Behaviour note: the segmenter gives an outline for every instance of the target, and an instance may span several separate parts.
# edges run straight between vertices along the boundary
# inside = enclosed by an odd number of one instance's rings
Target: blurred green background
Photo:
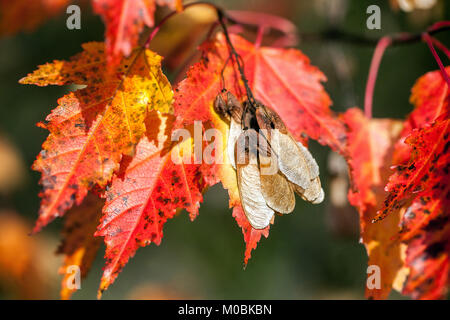
[[[345,172],[328,171],[329,149],[311,141],[310,148],[319,164],[326,197],[321,205],[312,205],[298,200],[294,214],[277,219],[268,239],[261,240],[247,267],[243,271],[243,255],[245,246],[242,234],[228,208],[228,196],[221,186],[215,186],[206,193],[198,218],[191,223],[185,211],[166,224],[162,244],[158,247],[154,245],[139,249],[112,286],[104,294],[103,299],[112,299],[165,297],[223,299],[363,299],[367,259],[364,247],[359,243],[357,211],[345,204],[336,205],[330,202],[330,185],[333,178],[344,180],[336,192],[346,193]],[[32,33],[23,33],[0,39],[0,135],[9,141],[23,160],[25,171],[23,182],[12,192],[5,192],[0,195],[0,211],[16,212],[31,225],[37,216],[39,204],[39,174],[29,170],[48,132],[35,126],[57,105],[55,101],[70,89],[66,87],[41,87],[19,85],[18,80],[41,64],[57,59],[66,59],[80,51],[80,44],[89,41],[103,41],[104,27],[101,18],[92,14],[89,7],[83,7],[81,30],[68,30],[65,25],[67,15],[63,14],[48,21]],[[450,1],[438,1],[430,10],[417,10],[407,13],[399,9],[394,10],[390,1],[332,0],[309,1],[281,0],[212,1],[226,9],[259,11],[282,16],[293,22],[301,33],[317,33],[332,28],[372,38],[397,32],[420,32],[435,21],[450,19]],[[317,66],[329,77],[325,87],[331,97],[334,111],[343,111],[350,107],[363,105],[365,85],[374,46],[345,43],[338,38],[327,41],[300,41],[298,48],[309,56],[313,65]],[[410,89],[418,77],[428,71],[438,68],[426,44],[418,42],[388,49],[381,63],[374,96],[374,117],[404,118],[411,110],[409,102]],[[61,258],[54,257],[62,225],[60,219],[51,224],[39,235],[33,237],[41,240],[45,252],[40,259],[47,259],[43,273],[42,290],[38,290],[36,298],[58,298],[60,279],[57,268]],[[102,271],[104,247],[102,247],[88,277],[82,283],[82,289],[74,294],[74,299],[95,299]],[[372,3],[381,6],[381,30],[367,30],[366,25],[366,7]],[[0,277],[0,299],[21,297],[13,285]],[[448,32],[436,37],[448,45]],[[400,294],[392,293],[391,298],[400,298]],[[164,13],[158,11],[157,20]],[[175,77],[168,71],[169,78]]]

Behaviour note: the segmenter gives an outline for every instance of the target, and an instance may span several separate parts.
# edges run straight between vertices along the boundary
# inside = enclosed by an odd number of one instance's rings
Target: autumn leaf
[[[256,249],[257,245],[261,238],[261,235],[268,239],[269,231],[269,226],[264,229],[260,230],[254,229],[250,224],[240,204],[233,207],[233,214],[232,214],[236,221],[238,225],[242,230],[246,247],[244,255],[244,266],[246,266],[248,262],[251,257],[252,250]]]
[[[62,300],[68,300],[77,289],[69,287],[68,284],[72,279],[76,270],[72,269],[75,265],[80,271],[80,279],[85,278],[96,256],[98,250],[101,244],[101,238],[93,237],[100,219],[104,202],[95,195],[89,194],[80,206],[74,207],[66,214],[64,226],[62,233],[63,240],[56,253],[64,255],[64,262],[59,271],[63,276],[60,295]]]
[[[0,0],[0,35],[11,35],[21,31],[32,31],[42,23],[48,19],[62,12],[62,10],[68,6],[70,0],[13,0],[15,1],[7,0]]]
[[[182,0],[92,0],[94,12],[101,16],[106,26],[105,38],[106,42],[107,59],[110,64],[117,65],[122,55],[129,56],[133,48],[137,46],[140,34],[144,26],[151,27],[154,25],[154,13],[156,9],[156,5],[167,5],[178,10],[182,9]]]
[[[351,186],[348,195],[349,202],[357,208],[360,216],[360,232],[362,241],[365,246],[369,258],[368,265],[375,265],[380,268],[381,278],[381,288],[366,286],[366,297],[374,299],[383,299],[387,298],[403,264],[402,259],[400,242],[391,241],[393,237],[397,235],[400,229],[398,225],[400,217],[399,212],[395,212],[383,221],[373,224],[372,220],[387,194],[383,189],[390,173],[389,167],[392,160],[393,146],[402,127],[399,121],[388,119],[367,119],[359,109],[353,108],[346,111],[342,117],[349,129],[347,143],[347,160],[350,168]]]
[[[103,209],[103,214],[96,236],[104,236],[106,245],[106,263],[100,286],[99,295],[113,283],[119,273],[138,248],[153,243],[160,245],[163,235],[163,225],[176,214],[177,209],[187,209],[192,220],[198,215],[199,204],[202,200],[202,192],[206,186],[202,178],[199,165],[186,163],[180,150],[187,149],[182,145],[187,143],[188,149],[192,148],[192,140],[187,140],[179,144],[173,145],[169,139],[172,129],[173,119],[152,112],[148,121],[154,124],[138,144],[134,158],[127,157],[123,159],[120,171],[115,175],[110,186],[105,193],[106,203]],[[157,125],[155,118],[160,120]]]
[[[395,241],[401,241],[406,249],[405,254],[404,268],[409,277],[397,287],[401,292],[416,299],[435,299],[443,297],[448,286],[448,277],[449,261],[445,249],[448,253],[449,232],[448,219],[448,190],[448,151],[441,151],[448,142],[448,125],[444,124],[449,115],[449,97],[448,87],[439,70],[426,74],[418,79],[412,90],[410,101],[416,107],[405,122],[401,137],[395,146],[393,161],[396,165],[394,174],[390,177],[386,189],[389,193],[376,217],[389,219],[392,214],[396,215],[396,211],[401,210],[400,234],[395,237]]]
[[[157,110],[161,112],[172,112],[172,92],[170,84],[161,71],[161,57],[148,50],[138,49],[128,58],[123,60],[116,73],[112,76],[105,68],[104,44],[95,42],[82,45],[85,50],[68,61],[58,61],[40,66],[35,72],[20,80],[24,84],[35,84],[41,86],[52,84],[57,85],[76,84],[88,87],[68,94],[58,100],[58,105],[40,126],[50,131],[50,135],[43,145],[43,149],[32,167],[42,173],[41,183],[44,188],[41,195],[42,200],[39,218],[34,231],[38,231],[57,216],[61,216],[75,203],[79,205],[89,190],[95,185],[105,187],[115,170],[117,170],[123,154],[132,155],[137,144],[146,131],[145,118],[149,110]]]
[[[437,140],[429,140],[426,146],[424,142],[419,146],[425,150],[417,150],[417,148],[412,150],[411,158],[408,164],[404,165],[398,165],[394,174],[389,179],[386,189],[389,193],[382,208],[380,209],[376,218],[377,220],[382,219],[391,212],[408,204],[408,200],[419,197],[421,193],[433,186],[428,185],[431,173],[435,171],[435,164],[441,155],[442,149],[448,138],[448,123],[444,120],[437,121],[439,130],[434,137]],[[420,129],[416,129],[405,141],[410,145],[412,145],[411,141]]]
[[[389,194],[380,213],[389,217],[392,213],[393,208],[402,207],[407,208],[401,220],[401,240],[407,244],[406,257],[406,265],[409,269],[409,276],[404,284],[402,292],[406,295],[410,295],[415,299],[434,299],[443,298],[447,291],[449,283],[450,251],[450,176],[449,171],[450,155],[449,151],[450,141],[450,120],[446,118],[439,118],[436,122],[419,129],[415,129],[405,141],[412,149],[411,158],[407,164],[397,166],[395,172],[390,178],[386,188]]]
[[[257,99],[277,112],[285,123],[288,129],[298,140],[304,138],[303,134],[330,146],[344,154],[345,128],[341,121],[335,117],[329,108],[331,101],[320,83],[327,78],[317,69],[309,64],[309,59],[298,50],[263,47],[257,47],[237,35],[231,35],[232,42],[242,59],[250,87]],[[231,207],[235,207],[233,215],[242,229],[247,246],[244,259],[247,262],[261,235],[268,236],[268,228],[261,230],[253,229],[242,215],[236,178],[236,173],[229,162],[226,148],[229,126],[213,109],[213,101],[222,88],[221,70],[224,70],[225,87],[236,96],[242,98],[245,91],[239,79],[239,73],[230,63],[224,68],[229,56],[229,52],[223,35],[219,34],[215,40],[207,41],[201,48],[203,59],[189,69],[186,79],[180,82],[176,90],[174,107],[177,118],[176,127],[188,126],[199,120],[210,125],[221,133],[222,157],[223,164],[214,164],[208,172],[204,172],[204,177],[208,184],[212,185],[220,181],[229,194]]]

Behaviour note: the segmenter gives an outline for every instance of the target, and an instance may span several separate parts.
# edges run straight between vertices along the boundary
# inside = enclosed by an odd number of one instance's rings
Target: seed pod
[[[324,196],[319,177],[319,167],[307,148],[293,139],[282,120],[275,111],[258,102],[251,105],[247,101],[243,105],[228,91],[225,100],[220,94],[216,99],[214,106],[216,112],[230,121],[230,129],[228,139],[227,151],[230,163],[236,169],[238,186],[242,207],[252,227],[256,229],[262,229],[268,226],[273,217],[274,213],[286,214],[292,212],[295,206],[294,191],[304,200],[314,203],[323,202]]]

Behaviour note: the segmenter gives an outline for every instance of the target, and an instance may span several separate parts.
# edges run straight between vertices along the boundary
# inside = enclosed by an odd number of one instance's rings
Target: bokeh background
[[[220,185],[213,187],[206,194],[197,219],[191,223],[185,211],[166,224],[163,242],[159,247],[154,245],[139,249],[112,286],[103,294],[103,299],[168,299],[173,298],[202,299],[363,299],[367,259],[364,247],[359,242],[358,214],[346,201],[347,179],[345,164],[327,148],[312,141],[309,148],[319,163],[326,199],[321,205],[312,205],[298,200],[294,214],[277,219],[268,239],[262,239],[244,271],[243,264],[244,243],[241,231],[232,217],[227,194]],[[66,59],[81,50],[80,45],[88,41],[103,41],[104,27],[101,18],[92,14],[90,6],[82,6],[82,30],[68,30],[65,24],[67,15],[63,14],[48,21],[33,32],[0,38],[0,299],[58,298],[61,277],[57,271],[63,259],[54,254],[60,240],[61,218],[55,221],[36,236],[27,236],[39,210],[39,174],[29,169],[48,133],[36,127],[56,105],[56,100],[68,91],[70,87],[39,87],[19,85],[18,80],[39,65],[54,59]],[[400,1],[322,0],[311,1],[303,0],[218,0],[213,2],[226,9],[264,12],[281,16],[293,22],[301,34],[318,34],[334,29],[370,38],[398,32],[420,32],[436,21],[450,19],[450,1],[436,0],[430,9],[402,10]],[[343,111],[350,107],[363,105],[365,85],[374,46],[347,42],[339,38],[322,40],[307,36],[296,45],[329,77],[325,87],[332,99],[334,111]],[[374,96],[374,117],[404,118],[411,110],[409,102],[410,90],[418,76],[438,67],[425,43],[421,42],[388,48],[380,68]],[[153,48],[162,54],[177,56],[168,61],[167,74],[171,80],[182,79],[182,65],[191,59],[189,52],[180,56],[180,47],[172,46],[173,42],[194,48],[202,40],[210,22],[210,13],[201,10],[181,15],[173,24],[190,32],[178,34],[167,26],[154,41]],[[102,247],[88,277],[82,283],[82,289],[74,294],[73,299],[95,299],[102,271],[104,246]],[[377,3],[381,9],[381,30],[367,30],[366,25],[366,7]],[[449,45],[448,33],[436,37]],[[157,21],[168,12],[161,8],[157,13]],[[393,293],[390,298],[402,298],[399,294]]]

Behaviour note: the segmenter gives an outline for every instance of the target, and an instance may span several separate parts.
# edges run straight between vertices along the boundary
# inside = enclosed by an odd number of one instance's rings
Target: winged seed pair
[[[295,197],[294,192],[307,201],[317,204],[323,202],[324,194],[319,177],[319,167],[307,148],[293,139],[283,122],[276,112],[258,101],[252,103],[245,101],[243,105],[230,91],[224,91],[217,96],[214,102],[214,111],[230,123],[227,145],[227,152],[229,160],[236,172],[241,203],[244,211],[252,227],[256,229],[266,228],[270,223],[275,213],[280,214],[287,214],[292,212],[295,206]]]

